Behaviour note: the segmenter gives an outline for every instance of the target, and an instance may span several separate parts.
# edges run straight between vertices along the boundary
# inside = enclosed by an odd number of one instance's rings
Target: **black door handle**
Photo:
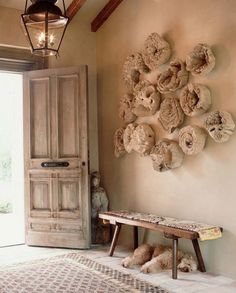
[[[42,162],[41,165],[43,168],[56,168],[67,167],[69,166],[69,162]]]

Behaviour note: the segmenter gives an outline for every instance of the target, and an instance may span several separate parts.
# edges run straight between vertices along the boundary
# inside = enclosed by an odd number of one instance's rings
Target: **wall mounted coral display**
[[[211,137],[215,140],[213,141],[220,143],[228,141],[231,135],[232,135],[235,128],[235,124],[232,118],[231,114],[225,111],[214,111],[209,114],[205,122],[206,128]]]
[[[170,46],[167,41],[166,41],[162,38],[156,33],[152,33],[146,40],[144,44],[144,49],[142,53],[143,59],[146,65],[152,70],[154,70],[158,68],[161,64],[166,63],[169,59],[171,55],[171,50]]]
[[[161,96],[154,85],[147,81],[141,81],[135,88],[134,100],[132,112],[137,116],[141,117],[150,116],[154,115],[159,108],[160,106],[161,100]]]
[[[133,112],[134,96],[131,94],[125,94],[120,101],[119,110],[119,116],[123,121],[123,122],[127,124],[135,121],[137,117]]]
[[[194,47],[193,51],[189,53],[186,59],[186,66],[187,70],[191,72],[192,74],[196,76],[201,75],[205,75],[212,71],[215,66],[215,58],[211,49],[209,45],[201,43]]]
[[[182,165],[184,157],[184,154],[178,144],[178,143],[172,140],[166,139],[162,139],[164,140],[161,140],[153,147],[151,151],[150,156],[152,160],[154,170],[161,172],[170,170],[176,168],[180,167]]]
[[[187,84],[188,80],[189,73],[186,70],[184,62],[179,59],[175,59],[175,60],[170,62],[170,65],[167,70],[164,71],[157,76],[157,86],[158,90],[162,93],[167,93],[174,92],[182,87]]]
[[[191,83],[184,87],[180,94],[180,104],[184,112],[187,116],[198,116],[204,113],[210,108],[211,104],[211,95],[210,91],[206,86],[199,84],[193,84]]]
[[[175,129],[183,123],[184,119],[184,114],[182,108],[181,110],[180,104],[178,99],[174,97],[169,97],[171,98],[165,98],[163,102],[161,104],[159,116],[159,120],[162,126],[168,133],[172,133]]]
[[[133,151],[135,151],[141,155],[148,155],[150,152],[155,142],[155,134],[151,127],[147,124],[144,123],[140,124],[132,123],[127,126],[124,132],[124,146],[127,152],[129,153]]]
[[[181,129],[179,133],[179,144],[184,153],[188,155],[195,155],[199,153],[203,150],[206,141],[207,135],[205,131],[199,127],[195,125],[190,125]]]
[[[193,49],[186,57],[186,63],[178,58],[173,59],[168,65],[164,65],[170,58],[172,51],[169,43],[156,33],[151,33],[144,43],[144,47],[139,51],[143,53],[136,53],[129,55],[125,61],[123,68],[123,78],[129,92],[124,95],[120,102],[119,115],[123,122],[123,127],[116,130],[114,137],[115,153],[115,157],[120,157],[127,153],[134,151],[143,156],[150,156],[154,170],[161,172],[171,170],[181,166],[185,155],[197,155],[204,149],[208,134],[212,137],[215,142],[222,143],[228,141],[230,137],[235,129],[235,124],[230,113],[219,110],[206,114],[212,104],[212,98],[210,89],[204,84],[196,83],[192,81],[188,83],[190,78],[200,76],[206,76],[214,69],[216,61],[210,46],[203,43],[197,44]],[[152,121],[156,124],[160,124],[168,136],[174,134],[178,141],[167,138],[160,138],[149,124],[145,123],[145,120]],[[197,125],[186,125],[179,130],[180,127],[192,117],[198,117],[202,115],[206,116],[203,128]]]
[[[142,56],[141,53],[135,53],[130,55],[129,55],[126,60],[123,67],[123,78],[128,88],[133,89],[136,84],[140,81],[140,75],[143,73],[148,73],[149,71],[149,69],[145,64]]]
[[[115,145],[114,153],[117,158],[118,158],[124,155],[126,152],[124,145],[124,130],[126,129],[122,128],[118,128],[115,133],[114,136],[114,147]]]

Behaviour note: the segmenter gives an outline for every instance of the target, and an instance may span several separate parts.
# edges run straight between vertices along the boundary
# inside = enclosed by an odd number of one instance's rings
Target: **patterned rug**
[[[129,274],[124,273],[101,264],[78,253],[70,253],[65,255],[52,257],[18,264],[3,266],[0,267],[0,292],[3,293],[84,293],[112,293],[135,292],[147,292],[168,293],[166,290],[136,278]]]

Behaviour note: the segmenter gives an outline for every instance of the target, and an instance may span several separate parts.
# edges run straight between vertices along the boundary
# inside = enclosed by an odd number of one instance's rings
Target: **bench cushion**
[[[193,232],[197,232],[199,235],[200,240],[205,241],[203,240],[208,240],[217,239],[221,237],[222,237],[222,235],[221,228],[219,227],[203,223],[187,220],[182,220],[174,218],[167,217],[154,215],[155,214],[145,213],[134,212],[122,211],[110,211],[103,214],[120,217],[127,219],[132,220],[142,221],[154,224],[185,230]]]

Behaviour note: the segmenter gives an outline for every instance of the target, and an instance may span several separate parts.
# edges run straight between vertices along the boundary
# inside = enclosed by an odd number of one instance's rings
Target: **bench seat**
[[[172,245],[173,253],[172,278],[177,280],[177,261],[178,239],[182,238],[191,240],[197,257],[199,270],[202,272],[206,271],[200,248],[198,241],[198,237],[203,240],[214,239],[221,237],[221,233],[223,230],[221,227],[213,226],[207,224],[190,221],[179,220],[174,218],[159,216],[147,213],[143,213],[123,211],[110,211],[108,212],[100,213],[99,218],[103,219],[104,223],[115,225],[115,229],[109,253],[110,257],[113,255],[120,231],[122,225],[129,225],[134,227],[134,249],[138,247],[138,227],[152,230],[162,232],[166,238],[172,239]]]

